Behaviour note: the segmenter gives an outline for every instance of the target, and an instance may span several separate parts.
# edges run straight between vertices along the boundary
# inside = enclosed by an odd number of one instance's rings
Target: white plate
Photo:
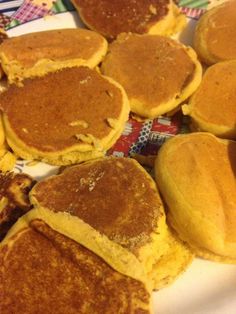
[[[216,263],[196,259],[184,274],[169,287],[157,292],[153,293],[154,309],[154,314],[236,314],[236,266]],[[32,21],[16,27],[8,31],[9,36],[14,36],[26,33],[51,29],[62,28],[71,28],[83,25],[76,12],[69,12]],[[54,167],[40,163],[35,166],[27,166],[25,162],[19,161],[16,166],[15,171],[23,171],[32,175],[37,179],[47,176],[57,171],[57,167]],[[181,41],[191,45],[192,32],[195,25],[195,21],[191,20],[189,26],[180,37]]]

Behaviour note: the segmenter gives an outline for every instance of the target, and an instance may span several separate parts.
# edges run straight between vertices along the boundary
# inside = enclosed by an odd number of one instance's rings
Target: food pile
[[[72,0],[86,28],[52,30],[3,39],[0,48],[1,71],[5,76],[5,86],[0,98],[2,116],[0,128],[0,142],[3,152],[0,162],[0,238],[0,313],[152,313],[152,292],[171,284],[191,263],[195,256],[214,261],[236,264],[236,71],[236,0],[231,0],[215,7],[202,15],[195,29],[192,48],[173,38],[184,31],[187,21],[173,0],[146,1]],[[109,156],[109,151],[119,139],[129,118],[145,121],[177,113],[189,117],[189,133],[177,135],[165,142],[155,156],[131,158]],[[37,182],[28,175],[9,172],[13,167],[16,159],[39,161],[60,167],[58,174]],[[154,175],[150,175],[138,161],[151,164]]]

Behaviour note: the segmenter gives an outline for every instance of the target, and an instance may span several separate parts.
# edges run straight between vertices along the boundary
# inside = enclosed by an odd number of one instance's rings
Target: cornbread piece
[[[15,83],[20,82],[25,78],[31,78],[37,76],[42,76],[50,72],[63,68],[78,66],[87,66],[92,68],[99,64],[105,55],[107,50],[107,42],[102,36],[94,32],[87,30],[78,28],[76,29],[66,29],[52,30],[26,34],[8,39],[0,45],[0,59],[3,69],[7,76],[10,83]]]
[[[130,32],[142,34],[147,33],[153,34],[170,35],[178,31],[182,30],[186,23],[186,20],[172,0],[118,0],[114,1],[106,0],[72,0],[72,1],[84,23],[90,28],[102,34],[109,39],[113,39],[122,32]]]
[[[31,313],[84,314],[93,313],[102,314],[119,313],[124,314],[151,313],[150,298],[150,293],[141,282],[125,276],[115,271],[100,258],[90,251],[72,240],[56,232],[39,220],[34,220],[27,226],[24,220],[15,225],[11,233],[0,247],[0,287],[1,295],[0,302],[1,314],[15,313],[20,314]]]
[[[33,179],[29,175],[23,174],[14,174],[15,173],[11,172],[6,173],[0,173],[0,241],[10,228],[16,221],[19,217],[26,213],[30,208],[31,206],[28,198],[28,194],[34,183]]]
[[[194,41],[194,45],[195,49],[201,60],[205,63],[209,65],[222,61],[236,59],[236,43],[235,39],[236,33],[236,0],[225,1],[224,3],[213,8],[205,13],[199,20],[195,30]]]
[[[71,167],[67,169],[59,175],[47,179],[38,183],[30,193],[30,199],[35,208],[35,215],[42,219],[54,229],[66,235],[92,250],[108,262],[113,268],[126,275],[147,282],[153,288],[158,289],[174,280],[179,273],[186,269],[192,259],[192,255],[189,251],[181,242],[176,240],[170,232],[165,222],[165,215],[162,203],[154,181],[135,160],[128,158],[115,158],[109,157]],[[160,263],[164,258],[165,262],[168,255],[168,263]]]
[[[168,220],[181,238],[188,243],[196,254],[204,258],[229,263],[236,263],[236,182],[235,178],[236,170],[236,142],[227,140],[220,139],[209,133],[204,133],[199,132],[195,133],[176,136],[166,142],[161,148],[157,157],[155,166],[156,180],[165,201],[168,207]]]
[[[51,73],[41,78],[29,79],[25,80],[23,88],[11,84],[9,89],[1,95],[0,104],[3,111],[3,117],[6,133],[6,138],[9,145],[20,157],[30,160],[41,160],[52,164],[61,165],[71,164],[102,156],[115,142],[119,137],[128,118],[129,110],[129,105],[127,97],[122,87],[111,79],[100,75],[97,71],[84,67],[74,67]]]
[[[102,72],[106,75],[113,78],[125,88],[130,101],[131,111],[140,116],[147,118],[153,118],[171,111],[194,92],[200,83],[202,70],[195,53],[190,47],[187,47],[167,37],[155,35],[147,35],[123,34],[109,46],[109,51],[102,64]]]
[[[183,113],[191,116],[191,126],[193,130],[207,131],[223,138],[236,139],[236,88],[235,90],[236,82],[236,60],[232,60],[230,61],[220,62],[208,68],[205,73],[202,81],[199,87],[195,93],[191,98],[188,105],[182,105]]]

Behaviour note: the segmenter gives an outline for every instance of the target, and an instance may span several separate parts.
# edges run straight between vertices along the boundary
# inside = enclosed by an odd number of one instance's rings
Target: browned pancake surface
[[[201,84],[199,88],[196,93],[195,93],[191,102],[194,104],[194,114],[202,119],[207,122],[234,128],[236,124],[236,78],[236,61],[226,61],[228,62],[219,63],[211,67],[206,71]]]
[[[73,0],[73,2],[85,23],[93,29],[103,34],[107,37],[113,38],[122,32],[145,33],[148,31],[151,26],[164,18],[167,14],[169,9],[170,0],[120,0],[113,1],[109,0]]]
[[[209,19],[208,24],[206,23],[205,27],[208,28],[205,34],[205,41],[210,54],[211,54],[215,57],[219,58],[219,61],[222,60],[236,59],[236,42],[235,38],[236,34],[236,0],[232,0],[228,1],[217,10],[215,12]]]
[[[36,220],[30,223],[31,228],[27,228],[15,235],[11,243],[0,249],[0,289],[1,293],[0,302],[1,314],[17,313],[22,314],[35,313],[39,314],[52,313],[62,314],[87,313],[107,314],[111,313],[111,309],[115,313],[129,314],[142,313],[150,313],[147,309],[150,297],[143,284],[137,281],[122,275],[115,271],[96,255],[84,247],[51,229],[44,223]]]
[[[195,65],[183,47],[173,40],[165,37],[154,35],[144,35],[124,34],[118,38],[118,40],[110,45],[109,52],[103,64],[102,70],[107,75],[112,77],[120,83],[125,89],[130,99],[137,99],[145,104],[146,108],[151,108],[155,107],[159,104],[164,103],[176,96],[177,97],[181,92],[191,81],[195,69]]]
[[[6,55],[9,61],[16,60],[27,67],[33,66],[38,60],[43,59],[58,60],[62,61],[70,59],[80,58],[86,60],[92,57],[97,50],[104,45],[104,39],[100,34],[83,29],[63,29],[61,30],[55,30],[32,33],[19,36],[4,41],[0,48],[0,51]]]
[[[104,159],[69,168],[60,175],[41,182],[36,185],[31,195],[35,197],[38,203],[56,212],[61,211],[65,211],[80,218],[94,228],[107,236],[114,241],[134,252],[150,240],[150,234],[157,229],[158,221],[161,214],[160,209],[162,205],[157,191],[150,187],[150,180],[145,173],[139,169],[134,161],[130,159],[120,158],[106,158]]]
[[[118,119],[121,113],[123,102],[121,90],[105,79],[94,70],[84,67],[64,69],[55,73],[49,74],[41,78],[29,79],[25,80],[23,87],[12,86],[1,96],[0,105],[7,116],[11,127],[17,136],[28,146],[33,147],[41,151],[51,152],[61,150],[76,144],[80,143],[76,136],[80,134],[91,134],[98,139],[102,139],[111,132],[111,128],[107,122],[107,118]],[[76,123],[82,121],[81,125]]]

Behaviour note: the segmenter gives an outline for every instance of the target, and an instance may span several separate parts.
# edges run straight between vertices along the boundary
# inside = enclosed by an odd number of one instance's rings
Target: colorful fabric
[[[48,14],[51,14],[51,11],[48,7],[46,3],[42,3],[41,5],[35,4],[34,1],[30,0],[26,0],[22,5],[19,10],[16,11],[12,16],[12,18],[22,23],[38,18],[42,17]]]

